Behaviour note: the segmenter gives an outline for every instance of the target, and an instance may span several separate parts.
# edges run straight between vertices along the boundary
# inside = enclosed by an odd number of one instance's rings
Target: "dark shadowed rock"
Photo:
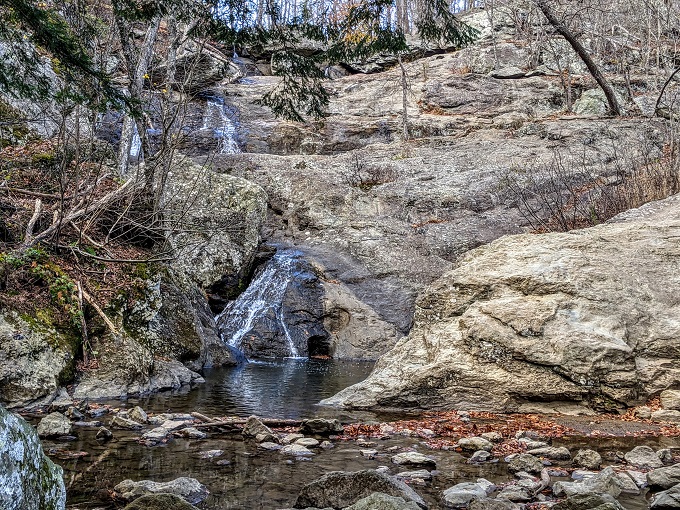
[[[391,476],[371,470],[365,470],[356,472],[332,472],[305,486],[301,491],[295,503],[294,508],[319,507],[345,508],[376,492],[402,498],[406,501],[412,502],[424,509],[428,507],[420,496],[403,482]]]
[[[307,419],[302,422],[300,430],[302,434],[311,434],[326,435],[339,434],[343,432],[344,428],[338,419],[328,419],[316,418],[314,419]]]

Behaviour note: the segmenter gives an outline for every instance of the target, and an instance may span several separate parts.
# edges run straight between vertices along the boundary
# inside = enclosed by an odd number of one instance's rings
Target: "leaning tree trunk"
[[[556,17],[546,0],[533,0],[534,4],[540,9],[548,21],[558,33],[563,36],[586,65],[590,73],[604,92],[612,114],[616,116],[621,116],[621,111],[614,90],[606,79],[585,48],[565,24]]]

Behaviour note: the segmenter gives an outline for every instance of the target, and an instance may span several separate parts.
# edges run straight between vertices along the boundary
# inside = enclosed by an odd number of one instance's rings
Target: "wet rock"
[[[481,479],[476,482],[466,482],[455,485],[447,489],[443,493],[442,499],[444,506],[450,508],[466,508],[473,500],[485,498],[492,492],[495,486],[486,480]]]
[[[496,495],[497,499],[503,499],[514,502],[526,502],[531,501],[532,495],[528,489],[519,485],[510,485],[503,488],[497,496]]]
[[[661,392],[660,397],[661,404],[664,409],[671,410],[680,410],[680,390],[666,390]]]
[[[470,437],[466,438],[463,438],[458,441],[459,446],[464,450],[471,451],[476,451],[480,450],[491,451],[493,448],[493,443],[489,440],[485,439],[481,437]]]
[[[111,427],[120,429],[129,430],[135,430],[143,428],[143,425],[135,421],[117,415],[113,417],[110,423]]]
[[[263,424],[261,420],[256,416],[250,416],[247,420],[242,430],[242,436],[249,438],[255,438],[261,434],[267,436],[274,436],[274,434],[270,428]]]
[[[503,441],[503,435],[497,432],[493,431],[492,432],[488,432],[480,434],[480,437],[494,443],[498,443]]]
[[[326,435],[339,434],[343,432],[344,428],[337,419],[328,420],[330,419],[315,418],[302,421],[300,432],[304,434],[311,434]]]
[[[100,427],[95,436],[97,440],[106,441],[112,440],[114,436],[112,432],[108,429],[104,426]]]
[[[571,455],[569,451],[566,447],[544,447],[527,451],[528,454],[534,455],[540,457],[546,458],[552,460],[571,460]]]
[[[680,463],[671,466],[655,469],[647,473],[646,480],[651,489],[661,489],[663,490],[668,489],[674,486],[680,484]]]
[[[485,498],[476,499],[470,502],[468,506],[468,510],[518,510],[520,506],[508,500],[501,500],[484,497]]]
[[[622,493],[627,494],[640,495],[640,489],[636,483],[627,473],[623,472],[617,472],[615,480],[620,488]]]
[[[37,427],[37,432],[39,436],[44,438],[51,437],[65,436],[70,434],[72,428],[70,420],[62,414],[57,412],[53,412],[42,418]]]
[[[592,478],[592,477],[597,475],[597,472],[593,471],[585,470],[574,470],[571,474],[571,478],[578,481],[579,480],[583,480],[587,478]]]
[[[680,508],[680,485],[677,485],[667,490],[657,493],[652,500],[651,505],[651,510],[675,510]]]
[[[565,500],[552,507],[555,510],[591,510],[595,509],[602,510],[624,510],[623,506],[613,497],[608,494],[586,493],[569,496],[566,500]]]
[[[428,508],[423,500],[416,492],[403,482],[394,477],[371,470],[365,470],[356,472],[343,472],[339,471],[328,473],[317,480],[305,486],[301,491],[295,503],[294,508],[304,508],[311,507],[324,508],[328,507],[339,508],[345,508],[376,492],[384,493],[390,496],[403,498],[406,502],[412,502],[422,509]]]
[[[207,488],[196,479],[187,477],[182,477],[166,482],[156,482],[148,480],[137,481],[125,480],[114,487],[114,489],[121,499],[131,501],[148,494],[155,494],[164,493],[173,494],[182,498],[189,503],[194,504],[202,502],[209,494]]]
[[[653,469],[662,467],[664,465],[654,450],[647,446],[639,446],[624,455],[624,458],[629,465],[644,469]]]
[[[575,466],[580,467],[591,470],[598,470],[600,467],[602,462],[602,458],[599,453],[593,450],[587,449],[580,449],[574,457],[572,463]]]
[[[125,510],[198,510],[197,508],[189,503],[179,496],[172,494],[149,494],[140,497],[122,509]]]
[[[146,412],[139,406],[135,406],[135,407],[128,411],[128,417],[129,419],[141,424],[145,424],[148,423],[148,416]]]
[[[303,438],[304,436],[303,434],[293,433],[289,434],[288,434],[281,439],[281,444],[285,445],[293,443],[299,439]]]
[[[272,433],[260,433],[255,436],[255,441],[259,443],[266,442],[270,442],[277,443],[279,442],[279,438],[276,434]]]
[[[432,472],[425,470],[417,470],[415,471],[409,471],[401,472],[395,475],[395,477],[404,480],[432,480]]]
[[[492,459],[492,454],[485,450],[477,450],[468,460],[469,463],[479,463],[486,462]]]
[[[512,458],[508,464],[508,470],[513,473],[523,471],[536,474],[541,472],[544,466],[537,458],[529,454],[519,454]]]
[[[610,466],[594,476],[585,478],[581,481],[571,482],[564,482],[560,481],[553,484],[553,492],[556,497],[571,496],[582,494],[608,494],[616,498],[621,493],[621,489],[616,479],[616,473]]]
[[[377,455],[378,451],[376,450],[360,450],[361,455],[364,457],[366,457],[372,459]]]
[[[661,410],[654,411],[651,415],[651,419],[656,422],[680,423],[680,411],[673,410],[659,409]]]
[[[276,451],[281,450],[282,446],[276,443],[270,442],[263,442],[259,444],[258,443],[258,448],[265,450],[272,451]]]
[[[361,499],[352,505],[346,508],[346,510],[419,510],[420,507],[413,501],[407,501],[400,497],[396,497],[381,493],[373,493],[371,495]]]
[[[307,448],[301,445],[297,444],[290,444],[282,447],[279,451],[281,454],[293,456],[312,456],[315,454]]]
[[[304,437],[296,440],[294,444],[296,444],[310,448],[318,447],[320,443],[319,441],[313,438],[304,438]]]
[[[334,448],[334,446],[332,442],[328,441],[322,441],[320,445],[320,448],[325,449],[329,449]]]
[[[4,510],[61,510],[65,509],[66,495],[62,468],[57,466],[44,454],[36,430],[22,418],[7,411],[0,405],[0,507]]]
[[[170,431],[163,427],[157,427],[148,431],[142,434],[142,439],[151,442],[156,443],[161,441],[165,439],[169,435]]]
[[[647,474],[639,471],[631,470],[627,470],[626,472],[636,484],[640,489],[647,487]]]
[[[188,427],[180,430],[176,433],[180,436],[189,439],[202,439],[206,438],[208,434],[204,432],[193,427]]]
[[[405,452],[397,454],[391,457],[391,461],[396,464],[403,465],[435,465],[436,461],[432,458],[420,453],[416,452]]]

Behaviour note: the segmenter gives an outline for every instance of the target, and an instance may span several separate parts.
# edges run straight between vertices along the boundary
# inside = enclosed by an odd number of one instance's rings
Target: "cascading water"
[[[237,139],[238,134],[236,125],[227,112],[222,98],[216,97],[208,97],[206,100],[206,107],[203,119],[203,124],[202,129],[208,130],[212,130],[214,136],[218,141],[218,152],[225,154],[236,154],[241,152]]]
[[[137,126],[135,122],[133,122],[133,135],[130,148],[130,157],[135,158],[139,157],[140,155],[142,144],[140,135]]]
[[[278,323],[273,326],[282,333],[287,344],[289,357],[299,357],[299,352],[295,345],[283,312],[283,300],[289,284],[295,277],[300,253],[295,251],[284,250],[277,252],[267,264],[262,272],[255,278],[246,291],[241,294],[235,302],[217,317],[217,322],[222,333],[222,340],[237,352],[243,353],[243,343],[249,333],[253,331],[256,322],[266,316],[270,316]]]

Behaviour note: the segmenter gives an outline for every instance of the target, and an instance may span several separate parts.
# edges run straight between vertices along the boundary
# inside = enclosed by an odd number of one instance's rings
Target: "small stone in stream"
[[[481,463],[489,461],[492,457],[492,455],[489,451],[482,450],[477,451],[469,458],[468,463]]]
[[[510,485],[503,488],[500,493],[496,495],[496,499],[503,499],[508,500],[514,502],[527,502],[532,499],[531,495],[527,489],[518,485]]]
[[[378,453],[377,450],[371,450],[365,449],[367,450],[360,450],[361,455],[370,459],[373,459],[377,454]]]
[[[258,417],[254,416],[250,416],[247,420],[242,430],[242,436],[249,438],[256,438],[260,434],[265,434],[274,435],[271,429],[262,423],[262,422]]]
[[[481,437],[470,437],[466,438],[463,438],[458,441],[459,446],[464,450],[469,451],[476,451],[480,450],[491,451],[493,448],[493,444],[492,442]]]
[[[587,449],[582,449],[577,452],[573,459],[572,465],[590,470],[598,470],[602,463],[602,458],[599,453],[593,450]]]
[[[535,493],[539,491],[543,486],[541,482],[537,480],[533,480],[526,478],[519,480],[516,485],[525,489],[531,493]]]
[[[260,433],[255,436],[255,441],[259,443],[265,442],[269,442],[278,443],[279,439],[279,437],[273,433]]]
[[[293,444],[291,445],[287,445],[282,447],[278,452],[285,455],[298,456],[312,456],[315,454],[305,447],[297,444]]]
[[[532,439],[528,438],[522,438],[518,440],[520,444],[524,445],[527,449],[528,450],[547,447],[549,446],[548,443],[541,441],[536,441]]]
[[[74,428],[75,427],[79,427],[94,428],[102,426],[102,422],[100,421],[77,421],[73,423]]]
[[[588,478],[590,478],[598,474],[597,473],[597,472],[586,470],[574,470],[571,475],[571,477],[575,480],[582,480]]]
[[[602,510],[624,510],[624,507],[613,497],[608,494],[586,493],[570,496],[565,500],[557,504],[552,507],[553,510],[589,510],[593,509]]]
[[[409,471],[401,472],[395,475],[395,477],[404,480],[412,480],[416,479],[423,480],[432,480],[432,472],[425,470],[417,470],[415,471]]]
[[[615,480],[621,489],[621,492],[626,494],[639,495],[641,491],[635,482],[627,473],[623,472],[617,472]]]
[[[647,446],[638,446],[624,455],[624,458],[628,464],[644,469],[655,469],[663,466],[663,464],[654,450]]]
[[[668,465],[673,463],[673,457],[671,449],[667,448],[657,450],[657,454],[659,458],[662,462],[663,464]]]
[[[540,460],[529,454],[519,454],[513,458],[508,464],[508,470],[513,473],[524,471],[530,473],[540,473],[544,467]]]
[[[197,508],[189,503],[179,496],[172,494],[162,494],[148,494],[137,499],[125,507],[123,510],[198,510]]]
[[[193,427],[187,427],[176,432],[182,437],[190,439],[203,439],[207,437],[208,434]]]
[[[209,494],[207,488],[196,479],[187,477],[181,477],[168,482],[156,482],[148,480],[137,481],[125,480],[114,487],[114,489],[120,498],[124,500],[129,501],[148,494],[152,494],[165,493],[174,494],[181,497],[186,501],[192,504],[196,504],[206,499]]]
[[[355,472],[344,472],[340,471],[332,472],[326,474],[302,488],[295,503],[293,508],[306,508],[310,507],[323,508],[345,508],[376,492],[382,493],[416,503],[421,508],[427,508],[426,504],[416,492],[402,481],[389,475],[372,470],[364,470]]]
[[[570,496],[589,493],[602,494],[607,493],[616,498],[621,493],[621,489],[616,480],[616,473],[610,466],[594,476],[586,478],[582,481],[568,482],[555,482],[552,487],[553,493],[556,497]]]
[[[157,427],[142,434],[142,439],[149,442],[159,442],[163,440],[168,436],[169,432],[168,430],[162,427]]]
[[[71,424],[68,418],[59,412],[53,412],[42,418],[37,427],[37,432],[39,437],[44,438],[63,436],[71,433]]]
[[[304,436],[303,434],[293,433],[284,436],[281,440],[281,444],[285,445],[293,443],[299,439],[303,438]]]
[[[223,459],[218,461],[214,464],[221,466],[224,466],[231,465],[231,461],[229,460]]]
[[[660,401],[661,405],[664,409],[671,410],[680,410],[680,390],[663,390],[660,395]]]
[[[676,410],[670,410],[662,409],[656,411],[652,413],[651,419],[655,422],[665,422],[669,423],[680,424],[680,411]]]
[[[396,464],[403,465],[435,465],[436,461],[432,458],[420,453],[416,452],[405,452],[392,456],[391,461]]]
[[[108,441],[112,439],[113,439],[113,434],[111,431],[104,427],[100,427],[96,434],[95,438],[98,440],[103,441]]]
[[[493,431],[492,432],[488,432],[480,434],[480,437],[494,443],[498,443],[503,441],[503,437],[500,433]]]
[[[187,421],[165,420],[160,426],[165,429],[169,432],[172,432],[192,425],[194,421]]]
[[[376,492],[358,501],[354,504],[346,508],[346,510],[419,510],[419,506],[415,503],[411,501],[407,501],[400,497],[392,496],[382,493]]]
[[[111,427],[120,429],[131,430],[136,430],[144,427],[139,423],[124,417],[117,415],[119,416],[114,416],[111,422]]]
[[[263,442],[258,445],[258,448],[270,451],[275,451],[279,450],[283,447],[282,446],[276,443],[270,442]]]
[[[637,485],[640,489],[647,487],[648,484],[647,479],[647,474],[639,471],[633,470],[627,470],[626,472]]]
[[[357,444],[364,446],[374,446],[376,443],[372,441],[369,441],[364,438],[358,438],[356,442],[357,442]]]
[[[310,434],[327,435],[336,434],[344,432],[344,428],[339,421],[336,419],[331,420],[327,419],[316,418],[312,419],[304,420],[301,425],[300,432],[304,434]]]
[[[469,503],[468,510],[519,510],[519,505],[507,500],[500,500],[484,497],[485,498],[475,499]]]
[[[442,497],[444,505],[449,508],[466,508],[473,500],[477,499],[486,498],[492,492],[495,486],[484,479],[480,479],[477,483],[469,482],[460,483],[445,490]],[[478,483],[482,480],[487,483]]]
[[[329,449],[334,448],[334,444],[332,442],[328,441],[322,441],[320,445],[320,448],[325,449]]]
[[[100,407],[96,408],[91,408],[87,410],[86,414],[92,418],[97,418],[105,415],[109,413],[109,409],[105,407]]]
[[[636,408],[633,414],[636,418],[641,419],[650,419],[652,414],[652,409],[646,406],[642,406],[637,408]]]
[[[650,488],[666,490],[676,485],[680,484],[680,464],[676,464],[671,466],[658,468],[647,473],[646,477],[646,481]]]
[[[168,414],[165,413],[153,416],[149,416],[147,420],[148,424],[158,426],[169,420],[170,420],[171,416]]]
[[[200,452],[199,457],[203,459],[210,459],[215,458],[220,456],[225,452],[222,450],[210,450],[208,451]]]
[[[67,409],[65,413],[64,413],[69,419],[77,421],[85,419],[85,415],[79,411],[76,407],[71,406]]]
[[[319,441],[313,438],[308,438],[302,437],[304,438],[297,439],[294,444],[296,444],[310,448],[318,447],[320,443]]]
[[[566,447],[544,447],[527,451],[527,453],[533,455],[553,460],[571,460],[571,455],[569,451]]]
[[[128,418],[134,421],[139,423],[144,424],[148,423],[148,416],[146,412],[139,406],[135,406],[135,407],[128,411]]]
[[[651,505],[651,510],[675,510],[680,509],[680,485],[677,485],[665,491],[657,493],[652,500]]]

